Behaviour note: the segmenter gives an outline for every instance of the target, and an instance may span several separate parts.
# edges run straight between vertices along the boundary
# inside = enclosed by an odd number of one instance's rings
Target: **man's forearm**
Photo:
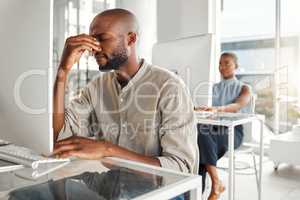
[[[64,113],[65,107],[64,103],[65,93],[65,87],[67,79],[67,73],[63,70],[60,68],[59,67],[57,74],[55,83],[54,88],[53,107],[53,125],[54,139],[56,142],[59,133],[62,128],[64,125]]]
[[[151,165],[158,166],[160,167],[161,165],[159,159],[155,157],[152,157],[136,153],[132,151],[126,149],[122,147],[112,144],[108,144],[108,147],[106,151],[105,156],[122,158],[123,159],[135,161]]]

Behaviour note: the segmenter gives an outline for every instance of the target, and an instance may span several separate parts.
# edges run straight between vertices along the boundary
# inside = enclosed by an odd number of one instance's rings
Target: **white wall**
[[[152,47],[155,42],[156,42],[157,34],[156,22],[157,18],[156,19],[157,13],[156,15],[157,9],[156,10],[157,5],[157,1],[155,0],[121,0],[117,1],[117,7],[127,9],[134,13],[137,17],[139,22],[140,28],[140,35],[138,48],[139,54],[140,57],[144,58],[149,62],[151,62],[152,56]]]
[[[162,0],[157,2],[157,35],[158,44],[166,42],[204,35],[212,35],[212,61],[210,66],[198,66],[202,68],[207,68],[208,72],[209,80],[215,82],[219,80],[218,66],[220,51],[220,28],[221,6],[221,0],[191,0],[187,1],[183,0]],[[197,71],[198,70],[191,72],[196,75],[200,73],[201,70]],[[199,52],[199,56],[203,56],[206,54],[201,55],[201,52]]]
[[[215,7],[214,5],[216,0],[162,0],[157,2],[158,16],[158,42],[172,40],[180,38],[189,37],[201,34],[211,33],[215,33],[214,11]]]

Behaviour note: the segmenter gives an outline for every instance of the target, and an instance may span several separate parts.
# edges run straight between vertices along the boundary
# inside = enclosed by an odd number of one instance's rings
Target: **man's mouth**
[[[95,53],[95,57],[98,61],[98,59],[102,59],[103,58],[108,59],[108,56],[105,54],[101,53],[97,53],[96,55]]]

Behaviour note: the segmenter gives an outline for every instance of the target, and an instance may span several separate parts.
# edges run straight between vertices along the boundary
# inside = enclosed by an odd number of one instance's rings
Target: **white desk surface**
[[[42,183],[49,182],[49,180],[58,180],[89,172],[90,175],[96,174],[98,176],[105,176],[114,170],[118,170],[125,173],[125,176],[119,175],[120,179],[124,179],[126,184],[135,184],[135,177],[138,181],[145,180],[149,183],[149,179],[151,187],[149,190],[145,187],[143,192],[137,191],[137,188],[133,188],[133,195],[134,199],[150,199],[155,196],[159,197],[163,195],[167,199],[178,195],[188,191],[197,191],[198,195],[201,190],[201,176],[177,172],[170,170],[135,162],[114,158],[106,158],[101,161],[91,160],[74,160],[69,164],[49,174],[34,181],[32,180],[26,180],[17,176],[13,173],[0,173],[0,199],[8,199],[9,192],[27,186],[33,186]],[[128,183],[126,183],[127,174],[134,179],[128,179]],[[126,192],[130,195],[130,189]]]
[[[253,114],[235,113],[229,113],[215,112],[217,113],[209,112],[203,112],[195,111],[196,121],[197,123],[214,125],[223,126],[234,126],[247,123],[257,119],[257,115]]]

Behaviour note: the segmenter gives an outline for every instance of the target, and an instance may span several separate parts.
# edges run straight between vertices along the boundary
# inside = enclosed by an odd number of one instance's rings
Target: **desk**
[[[228,191],[228,199],[233,200],[234,198],[235,180],[234,175],[235,171],[234,162],[234,128],[235,126],[244,124],[258,120],[260,121],[260,147],[259,180],[258,195],[258,199],[261,200],[262,194],[262,169],[263,153],[264,155],[263,148],[263,126],[264,122],[254,114],[231,113],[219,113],[199,112],[195,112],[197,124],[204,124],[211,125],[224,126],[228,128],[228,137],[229,145],[228,143],[229,163],[229,168]]]
[[[196,200],[201,199],[201,187],[202,181],[201,176],[177,172],[170,170],[131,161],[124,160],[116,158],[105,158],[100,161],[92,160],[74,160],[69,164],[35,181],[25,180],[18,177],[12,172],[8,173],[0,173],[0,199],[8,199],[10,195],[24,195],[24,193],[35,194],[31,191],[37,191],[44,196],[49,193],[56,198],[58,197],[54,195],[61,195],[69,198],[71,194],[75,199],[79,199],[83,194],[86,199],[93,199],[94,195],[102,197],[94,199],[121,199],[150,200],[156,199],[163,200],[170,199],[188,191],[191,199]],[[53,192],[53,188],[58,193]]]

